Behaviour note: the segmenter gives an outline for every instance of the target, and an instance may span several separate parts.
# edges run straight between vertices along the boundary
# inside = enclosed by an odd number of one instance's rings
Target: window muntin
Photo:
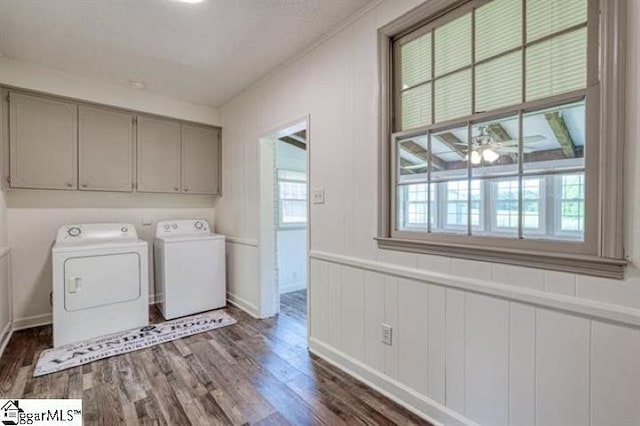
[[[293,227],[306,225],[307,221],[307,191],[306,176],[304,173],[285,170],[278,170],[277,175],[279,214],[279,227]]]
[[[402,131],[434,124],[477,113],[583,89],[587,87],[587,0],[493,0],[439,25],[428,25],[416,31],[420,36],[407,35],[394,42],[398,52],[393,71],[400,74],[395,89],[396,95],[402,102],[396,107],[394,131]],[[526,13],[521,12],[526,2]]]
[[[402,85],[396,89],[403,102],[396,105],[396,155],[396,230],[433,234],[446,233],[519,239],[542,239],[584,241],[586,168],[585,164],[587,91],[587,0],[568,0],[579,14],[573,18],[550,19],[557,7],[548,1],[537,1],[535,5],[515,0],[495,0],[464,12],[441,24],[420,29],[420,37],[404,36],[394,46],[402,46],[400,68],[408,66],[412,73],[402,73]],[[420,206],[407,204],[408,182],[427,190],[429,203],[422,197]],[[410,141],[421,146],[420,157],[409,159],[403,147]],[[420,87],[420,108],[404,102]],[[405,57],[404,39],[410,40],[405,45],[421,45],[421,56],[416,54],[417,48],[408,49],[415,57]],[[418,62],[425,64],[419,81],[407,77],[418,74],[415,69]],[[412,220],[408,219],[409,208],[413,209]],[[580,181],[572,181],[564,176],[572,176]]]

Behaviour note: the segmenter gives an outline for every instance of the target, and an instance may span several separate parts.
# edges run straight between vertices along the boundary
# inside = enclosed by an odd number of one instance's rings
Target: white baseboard
[[[227,295],[227,302],[246,312],[251,316],[256,319],[260,319],[260,312],[257,306],[250,302],[232,293],[228,292]]]
[[[21,330],[40,326],[52,324],[52,313],[43,314],[27,317],[20,318],[13,320],[13,331]],[[161,294],[149,295],[149,305],[157,304],[161,299],[162,295]]]
[[[285,294],[291,292],[302,290],[307,288],[307,284],[306,280],[304,280],[284,285],[280,285],[279,288],[279,293],[281,294]]]
[[[377,371],[357,360],[312,337],[309,341],[309,351],[318,356],[336,367],[366,384],[380,393],[435,425],[462,425],[469,426],[478,424],[441,404],[424,396],[391,378]]]
[[[1,332],[0,337],[0,356],[1,358],[13,333],[13,325],[11,321],[9,321]]]
[[[16,331],[36,327],[51,324],[52,322],[52,313],[47,313],[45,314],[37,315],[28,317],[18,318],[13,321],[13,331]]]

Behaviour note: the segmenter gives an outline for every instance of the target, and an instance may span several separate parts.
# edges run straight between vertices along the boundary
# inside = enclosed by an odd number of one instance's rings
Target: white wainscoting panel
[[[259,249],[255,241],[235,238],[227,238],[226,245],[226,252],[227,290],[228,302],[246,311],[251,315],[257,318],[261,316],[258,297],[259,295]]]
[[[591,339],[591,425],[619,425],[639,423],[640,415],[640,330],[603,322],[593,321]]]
[[[342,338],[342,351],[351,357],[360,361],[364,361],[365,357],[365,316],[364,299],[365,295],[364,290],[364,271],[360,269],[346,267],[342,269],[342,290],[339,298],[342,302],[341,328]]]
[[[446,289],[446,305],[445,327],[446,343],[445,341],[446,361],[446,389],[445,400],[446,406],[461,414],[465,414],[465,403],[464,399],[465,395],[464,389],[465,385],[465,350],[464,346],[465,340],[465,322],[464,318],[465,310],[465,292],[453,289]]]
[[[537,309],[536,349],[536,423],[541,425],[554,424],[581,425],[589,424],[589,385],[590,321],[587,319],[547,310]]]
[[[385,371],[385,346],[382,342],[381,326],[385,321],[385,292],[384,275],[366,270],[364,280],[364,289],[365,331],[364,335],[365,349],[365,363],[371,367],[378,371]],[[397,337],[392,334],[392,340]]]
[[[506,424],[508,419],[508,403],[509,309],[509,302],[503,300],[475,294],[467,294],[465,300],[465,414],[483,424]]]
[[[428,304],[428,287],[414,280],[400,279],[398,285],[398,326],[396,330],[396,343],[398,347],[398,379],[403,383],[422,394],[427,394],[428,384],[428,312],[426,308]]]
[[[535,422],[535,349],[536,309],[532,306],[519,303],[511,302],[509,310],[509,425],[533,426]]]
[[[427,309],[428,319],[428,375],[428,395],[440,404],[445,404],[446,378],[446,332],[445,328],[446,320],[446,288],[433,285],[428,287],[428,305]]]
[[[312,253],[310,273],[311,315],[311,350],[356,375],[423,416],[448,424],[522,425],[640,425],[640,331],[633,317],[629,323],[613,322],[539,303],[525,303],[517,299],[451,287],[446,280],[438,284],[433,277],[421,281],[418,274],[407,277],[387,264],[374,265],[357,261],[348,266],[344,256],[314,258]],[[381,344],[381,326],[384,322],[393,328],[392,346]],[[598,316],[616,316],[614,307],[612,312],[594,311]]]

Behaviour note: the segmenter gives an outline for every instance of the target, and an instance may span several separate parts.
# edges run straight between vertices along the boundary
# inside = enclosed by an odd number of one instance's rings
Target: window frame
[[[308,193],[306,199],[281,198],[281,192],[280,183],[290,183],[303,184],[307,190],[307,179],[280,178],[281,172],[297,173],[304,174],[304,172],[286,169],[276,169],[276,195],[278,206],[278,229],[283,230],[306,229],[308,225]],[[297,201],[304,202],[307,211],[306,220],[302,222],[283,222],[284,211],[283,206],[284,201]]]
[[[405,37],[419,37],[432,29],[458,17],[490,0],[434,0],[424,3],[379,30],[379,65],[380,121],[378,155],[379,176],[378,187],[379,203],[377,240],[379,248],[433,254],[565,271],[621,279],[624,275],[625,261],[622,242],[623,155],[624,121],[624,48],[626,0],[588,0],[587,20],[587,89],[522,103],[515,107],[505,107],[414,129],[393,133],[393,125],[400,97],[395,95],[400,73],[392,74],[395,51],[394,42]],[[512,116],[519,108],[520,114],[580,100],[585,97],[588,103],[586,110],[586,133],[598,136],[589,141],[589,154],[585,156],[585,226],[584,242],[578,243],[572,241],[511,239],[497,237],[407,232],[396,229],[396,139],[449,128]]]

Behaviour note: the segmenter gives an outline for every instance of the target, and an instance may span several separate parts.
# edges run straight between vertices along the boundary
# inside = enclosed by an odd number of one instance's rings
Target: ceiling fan
[[[503,154],[517,154],[519,151],[519,139],[514,139],[508,140],[496,141],[493,136],[488,133],[487,126],[479,126],[480,134],[472,138],[470,146],[472,153],[466,155],[465,160],[470,160],[473,165],[481,164],[483,160],[488,163],[493,163]],[[523,138],[525,143],[530,143],[540,141],[545,138],[539,135],[535,135]],[[529,153],[535,151],[529,147],[522,146],[523,153]],[[461,142],[456,142],[456,144],[467,149],[468,147],[467,143]]]

